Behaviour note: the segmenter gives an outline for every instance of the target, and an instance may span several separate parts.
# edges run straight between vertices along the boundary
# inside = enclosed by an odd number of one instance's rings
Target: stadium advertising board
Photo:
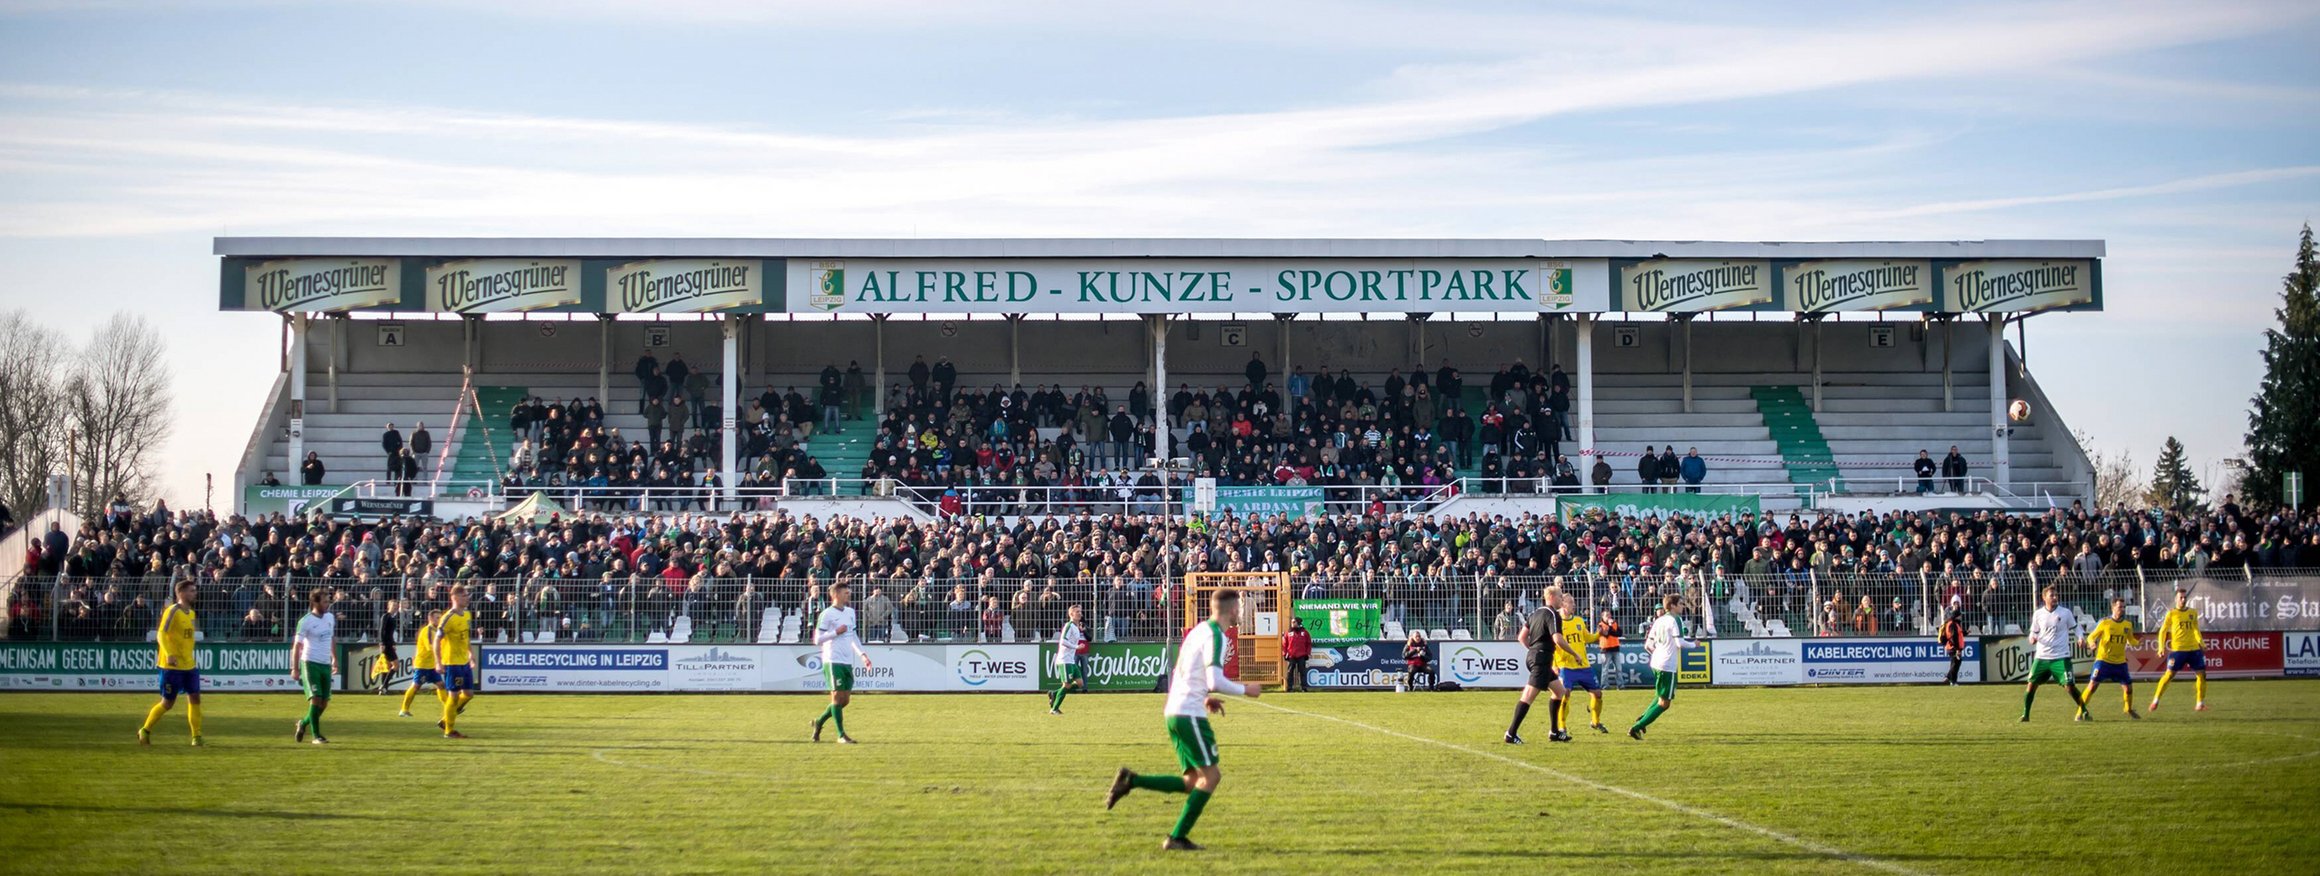
[[[1712,683],[1718,685],[1790,685],[1804,683],[1802,639],[1734,639],[1713,641],[1710,645]]]
[[[0,690],[125,691],[151,691],[157,688],[156,646],[148,643],[18,643],[0,643]],[[299,684],[292,678],[288,646],[277,643],[259,644],[201,644],[195,651],[204,690],[296,690]]]
[[[2288,677],[2311,677],[2320,676],[2320,632],[2288,632],[2282,634],[2283,672]]]
[[[612,645],[588,646],[525,646],[503,645],[482,648],[480,662],[483,687],[489,690],[513,691],[578,692],[582,691],[629,692],[673,690],[669,672],[669,649],[665,646],[634,646]]]
[[[1618,270],[1617,309],[1628,312],[1701,312],[1734,309],[1761,309],[1774,303],[1777,294],[1770,262],[1761,260],[1657,259],[1620,265]]]
[[[1669,516],[1673,514],[1683,514],[1695,517],[1727,517],[1760,513],[1761,499],[1755,495],[1719,495],[1676,493],[1656,494],[1634,493],[1603,493],[1590,495],[1558,496],[1555,501],[1559,519],[1567,524],[1598,508],[1610,515],[1621,517]]]
[[[788,309],[793,312],[895,313],[1108,313],[1115,314],[1371,312],[1599,312],[1608,310],[1608,260],[1484,259],[843,259],[792,258],[787,261]]]
[[[2204,660],[2211,678],[2270,678],[2285,675],[2284,634],[2270,631],[2203,633]],[[2019,682],[2027,678],[2033,650],[2026,636],[1983,639],[1986,660],[1983,677],[1990,681]],[[2141,631],[2137,647],[2129,650],[2127,662],[2131,675],[2139,679],[2157,679],[2165,670],[2165,654],[2158,650],[2156,634]],[[2092,672],[2092,657],[2080,641],[2073,648],[2073,671],[2082,677]]]
[[[1401,657],[1403,642],[1392,640],[1374,640],[1369,642],[1335,647],[1316,647],[1308,664],[1305,682],[1312,688],[1361,689],[1392,688],[1407,669],[1407,664]]]
[[[356,309],[396,305],[403,299],[402,260],[393,258],[308,258],[275,260],[248,265],[244,272],[244,309],[284,312],[333,313]]]
[[[314,501],[328,498],[346,490],[346,486],[299,486],[283,485],[271,486],[252,485],[245,487],[241,513],[252,516],[275,513],[296,514],[302,512]]]
[[[2306,578],[2271,577],[2258,574],[2250,577],[2185,580],[2182,584],[2187,587],[2186,602],[2199,614],[2201,630],[2257,630],[2309,627],[2320,618],[2320,581]],[[2171,605],[2172,596],[2154,588],[2152,598],[2161,602],[2149,610],[2154,618]]]
[[[701,313],[763,304],[764,261],[753,259],[656,259],[623,264],[607,268],[605,288],[605,313]]]
[[[1338,645],[1358,643],[1381,637],[1381,599],[1301,599],[1293,601],[1293,613],[1302,621],[1314,645]]]
[[[1849,311],[1928,310],[1937,298],[1933,266],[1929,260],[1816,260],[1778,265],[1776,274],[1782,295],[1781,308],[1790,311],[1812,313]]]
[[[1213,499],[1213,514],[1229,513],[1240,516],[1285,514],[1291,517],[1308,517],[1322,515],[1324,506],[1324,490],[1317,487],[1256,486],[1221,486],[1215,488]],[[1187,515],[1196,513],[1196,499],[1188,498],[1184,510]]]
[[[425,269],[426,309],[430,311],[462,313],[519,312],[579,304],[582,299],[581,262],[573,259],[469,259],[444,262]]]
[[[1161,643],[1105,643],[1091,645],[1090,652],[1081,659],[1090,691],[1152,691],[1171,669],[1166,646]],[[1053,689],[1059,677],[1053,665],[1054,644],[1038,645],[1036,656],[1037,688]]]
[[[1937,640],[1929,638],[1802,639],[1801,664],[1804,684],[1828,684],[1934,683],[1945,680],[1949,659]],[[1959,682],[1977,682],[1981,680],[1980,642],[1968,640],[1959,670]]]
[[[1436,656],[1443,680],[1452,681],[1469,688],[1519,688],[1527,683],[1526,650],[1519,642],[1489,641],[1453,641],[1436,642]]]
[[[1649,664],[1649,656],[1640,645],[1640,639],[1630,639],[1631,645],[1620,649],[1616,667],[1605,661],[1599,649],[1590,645],[1591,659],[1599,667],[1598,674],[1603,685],[1649,689],[1654,682],[1653,671]],[[1715,681],[1709,647],[1704,644],[1685,649],[1679,662],[1678,683],[1686,685],[1709,684]]]
[[[762,649],[734,645],[669,645],[667,665],[669,689],[679,691],[756,691],[766,689],[766,674]]]
[[[1941,269],[1942,303],[1938,310],[1955,313],[1980,312],[2026,313],[2061,308],[2073,308],[2099,305],[2099,272],[2091,260],[2034,260],[2002,259],[1960,262],[1946,265]]]

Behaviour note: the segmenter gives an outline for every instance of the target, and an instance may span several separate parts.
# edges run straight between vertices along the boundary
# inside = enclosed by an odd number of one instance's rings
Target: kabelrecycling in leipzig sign
[[[573,645],[502,645],[483,648],[483,685],[488,689],[506,691],[605,692],[638,691],[817,691],[827,689],[819,649],[809,645]],[[958,692],[963,691],[1029,691],[1037,688],[1039,645],[870,645],[865,648],[872,666],[855,672],[856,691]]]
[[[1858,639],[1803,639],[1801,654],[1802,682],[1812,684],[1935,683],[1945,679],[1949,664],[1948,655],[1937,640],[1912,638],[1862,638]],[[1958,680],[1963,684],[1981,681],[1980,642],[1968,639],[1963,648]]]

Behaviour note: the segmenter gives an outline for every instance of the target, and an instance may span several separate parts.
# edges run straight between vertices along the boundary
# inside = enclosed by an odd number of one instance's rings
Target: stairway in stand
[[[1810,407],[1797,385],[1758,385],[1751,387],[1750,393],[1766,426],[1778,448],[1791,483],[1811,485],[1817,490],[1827,491],[1839,474],[1832,451]]]
[[[530,396],[530,390],[525,387],[497,386],[479,386],[474,389],[480,412],[470,409],[462,426],[459,446],[454,457],[449,480],[457,483],[456,492],[464,492],[467,487],[497,480],[502,470],[508,463],[514,442],[508,431],[508,413],[517,402]],[[487,427],[489,431],[488,441],[484,431]]]

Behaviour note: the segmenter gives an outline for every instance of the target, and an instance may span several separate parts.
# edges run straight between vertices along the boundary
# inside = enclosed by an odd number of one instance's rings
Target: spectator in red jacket
[[[1282,653],[1289,669],[1285,691],[1310,690],[1305,681],[1306,668],[1312,650],[1310,634],[1303,625],[1301,618],[1293,618],[1291,627],[1283,638]]]

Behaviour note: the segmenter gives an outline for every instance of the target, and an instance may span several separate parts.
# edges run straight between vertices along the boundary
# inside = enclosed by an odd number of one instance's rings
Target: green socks
[[[1209,792],[1194,789],[1189,791],[1178,820],[1170,836],[1179,839],[1187,838],[1211,795]]]
[[[302,724],[306,725],[309,731],[318,737],[324,735],[319,725],[322,712],[320,705],[310,704],[305,717],[301,720]]]
[[[1188,789],[1185,779],[1180,775],[1157,775],[1131,774],[1130,787],[1134,789],[1160,791],[1170,793],[1186,793]],[[1200,794],[1204,799],[1207,794]]]
[[[833,703],[825,711],[824,720],[834,721],[838,735],[843,738],[848,735],[845,728],[843,716],[843,707]]]
[[[1050,703],[1051,711],[1059,711],[1062,703],[1068,691],[1068,688],[1060,686],[1050,694]]]
[[[2031,710],[2035,695],[2035,687],[2026,689],[2024,699],[2024,704],[2022,718],[2026,721],[2030,716]]]
[[[1666,711],[1666,706],[1655,700],[1639,718],[1635,724],[1635,728],[1647,728]]]

